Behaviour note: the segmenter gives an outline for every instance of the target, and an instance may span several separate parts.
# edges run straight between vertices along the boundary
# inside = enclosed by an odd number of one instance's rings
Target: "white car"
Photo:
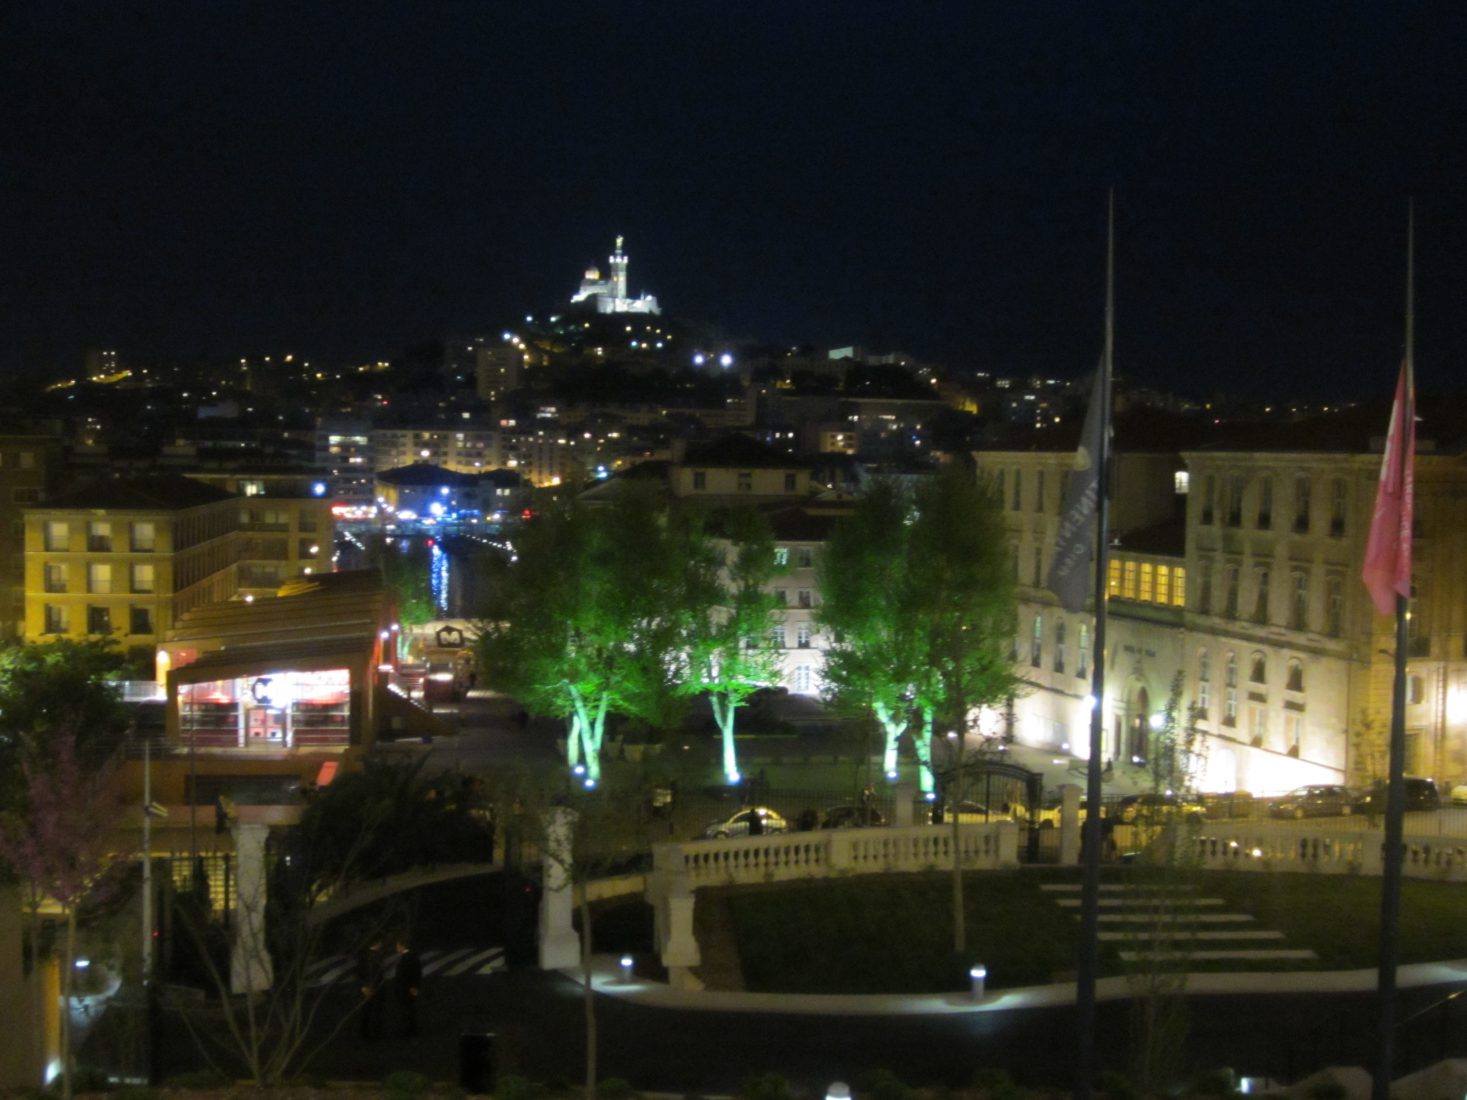
[[[707,826],[702,835],[704,839],[734,838],[787,832],[789,828],[788,822],[776,811],[763,806],[741,809],[724,821],[716,821]]]

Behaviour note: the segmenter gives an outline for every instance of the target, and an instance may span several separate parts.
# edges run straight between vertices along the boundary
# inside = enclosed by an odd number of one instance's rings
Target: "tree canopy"
[[[526,523],[515,541],[515,557],[498,579],[480,635],[481,666],[489,683],[516,696],[532,712],[568,720],[567,763],[592,787],[600,780],[600,752],[608,715],[613,713],[666,725],[676,698],[684,569],[678,553],[681,545],[654,493],[630,484],[610,506],[590,508],[575,502],[557,505]]]
[[[970,471],[954,463],[911,491],[892,482],[878,482],[859,501],[853,514],[838,525],[820,562],[821,620],[832,636],[825,674],[831,700],[848,711],[869,708],[886,731],[884,769],[894,776],[900,736],[910,732],[924,793],[934,793],[930,743],[936,722],[966,732],[971,712],[1012,695],[1019,683],[1008,655],[1015,624],[1014,586],[1000,501]]]
[[[0,651],[0,809],[13,806],[22,795],[22,767],[29,761],[50,756],[64,739],[71,738],[78,761],[89,768],[97,765],[114,748],[116,736],[125,725],[125,714],[113,681],[124,666],[125,657],[111,639],[58,639],[46,642],[15,645]]]

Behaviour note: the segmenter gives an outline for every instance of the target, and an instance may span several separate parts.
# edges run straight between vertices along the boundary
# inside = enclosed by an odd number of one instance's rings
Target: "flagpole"
[[[1099,439],[1095,459],[1098,476],[1094,560],[1094,653],[1092,663],[1091,707],[1086,792],[1086,812],[1082,825],[1083,868],[1081,942],[1078,962],[1076,1004],[1077,1065],[1073,1092],[1074,1100],[1088,1100],[1095,1075],[1095,1009],[1098,951],[1099,876],[1103,835],[1101,825],[1102,774],[1108,550],[1108,514],[1111,450],[1109,438],[1114,324],[1114,190],[1108,196],[1106,271],[1105,328],[1098,394],[1101,402]]]
[[[1384,830],[1384,852],[1381,889],[1380,938],[1377,990],[1378,1012],[1378,1046],[1370,1100],[1388,1100],[1394,1069],[1396,1013],[1396,985],[1399,942],[1403,847],[1406,676],[1409,639],[1409,599],[1398,588],[1395,593],[1395,652],[1388,762],[1388,781]],[[1414,415],[1414,203],[1408,206],[1407,282],[1403,378],[1400,388],[1406,399],[1397,406],[1393,419],[1397,432],[1387,439],[1387,451],[1399,439],[1414,441],[1414,425],[1403,420]],[[1414,464],[1414,445],[1403,454],[1401,461]],[[1412,522],[1408,513],[1401,526]],[[1408,469],[1402,476],[1412,478]]]

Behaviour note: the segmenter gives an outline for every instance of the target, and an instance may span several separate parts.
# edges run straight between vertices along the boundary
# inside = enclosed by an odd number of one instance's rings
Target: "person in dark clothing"
[[[381,1036],[383,1014],[381,988],[383,981],[385,960],[381,940],[374,939],[358,952],[356,968],[362,1002],[360,1008],[360,1032],[363,1040],[374,1041]]]
[[[393,977],[393,984],[403,1035],[407,1037],[417,1037],[419,1033],[418,1010],[423,972],[421,959],[417,950],[400,938],[396,945],[397,964]]]

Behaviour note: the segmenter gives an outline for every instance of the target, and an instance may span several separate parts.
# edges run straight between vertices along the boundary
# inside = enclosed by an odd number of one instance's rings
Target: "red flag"
[[[1384,615],[1394,613],[1396,595],[1409,598],[1411,593],[1415,434],[1414,386],[1408,361],[1402,367],[1395,396],[1382,464],[1379,484],[1362,567],[1362,578],[1379,613]]]

